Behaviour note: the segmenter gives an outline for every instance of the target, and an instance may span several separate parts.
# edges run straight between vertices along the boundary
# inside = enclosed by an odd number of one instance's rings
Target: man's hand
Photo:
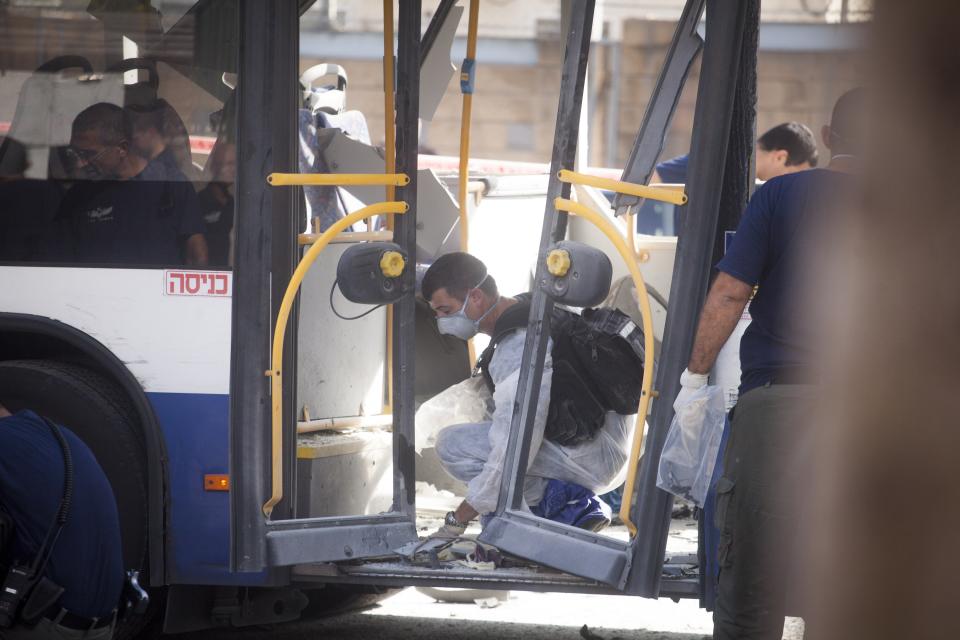
[[[427,536],[427,540],[453,540],[464,535],[467,526],[466,524],[458,525],[451,525],[445,524],[439,528],[439,529]]]
[[[674,411],[679,412],[680,408],[689,402],[691,396],[698,390],[706,386],[708,379],[708,374],[694,373],[687,369],[685,369],[680,378],[681,388],[673,404]]]
[[[444,525],[434,533],[428,536],[428,539],[453,539],[463,535],[470,521],[477,517],[480,514],[468,503],[464,499],[455,511],[447,513],[444,520]]]
[[[461,537],[464,533],[470,521],[459,521],[456,516],[455,512],[448,512],[445,517],[443,526],[433,533],[426,537],[429,539],[452,540]]]
[[[208,246],[204,234],[197,233],[188,237],[186,243],[186,262],[188,266],[202,267],[208,265]]]

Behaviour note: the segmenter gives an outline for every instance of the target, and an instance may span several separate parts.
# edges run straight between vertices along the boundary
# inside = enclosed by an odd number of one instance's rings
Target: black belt
[[[58,625],[70,629],[80,631],[85,631],[107,627],[113,623],[117,611],[113,611],[103,618],[90,618],[74,614],[68,611],[57,604],[53,604],[43,614],[43,616]]]
[[[785,368],[775,370],[771,376],[769,384],[774,385],[813,385],[819,383],[818,377],[814,372],[809,369],[801,368]]]

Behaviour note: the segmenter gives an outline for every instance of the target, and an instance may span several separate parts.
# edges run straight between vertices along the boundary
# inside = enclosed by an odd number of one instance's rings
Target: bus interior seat
[[[77,114],[90,105],[104,101],[118,103],[121,98],[120,78],[109,75],[95,75],[90,61],[80,55],[66,55],[53,58],[40,65],[25,81],[21,88],[8,136],[27,146],[30,162],[27,177],[58,180],[68,179],[72,176],[64,152],[69,143],[70,125]],[[72,76],[65,74],[69,69],[79,72]]]
[[[130,58],[122,60],[109,68],[110,72],[146,71],[147,79],[124,85],[124,107],[133,111],[158,113],[162,133],[179,169],[190,181],[200,181],[202,170],[193,163],[188,130],[181,117],[168,101],[160,96],[159,90],[160,80],[156,62],[149,58]]]

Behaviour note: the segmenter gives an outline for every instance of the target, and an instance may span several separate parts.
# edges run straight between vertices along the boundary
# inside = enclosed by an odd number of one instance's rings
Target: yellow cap
[[[405,266],[405,260],[402,254],[396,251],[387,251],[382,254],[379,264],[383,275],[390,278],[394,278],[401,275]]]
[[[568,251],[561,249],[554,249],[547,255],[547,265],[549,273],[556,277],[562,277],[566,275],[571,265],[571,261]]]

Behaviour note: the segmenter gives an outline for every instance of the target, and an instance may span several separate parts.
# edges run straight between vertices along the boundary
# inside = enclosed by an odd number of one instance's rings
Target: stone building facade
[[[484,61],[483,29],[477,60],[477,84],[473,102],[471,157],[540,162],[549,162],[559,88],[561,55],[558,30],[543,29],[531,39],[513,38],[498,41],[496,61]],[[863,58],[855,43],[863,37],[864,25],[792,22],[763,23],[758,68],[758,134],[783,121],[794,120],[805,123],[816,132],[827,120],[834,100],[847,89],[858,84]],[[609,25],[593,45],[589,81],[590,165],[622,167],[630,151],[675,28],[674,20],[627,18],[617,24],[618,40],[609,39]],[[305,49],[302,59],[303,69],[319,61],[338,62],[349,70],[348,107],[365,112],[374,142],[383,141],[382,71],[379,59],[351,59],[347,49],[333,59],[314,57]],[[421,135],[423,145],[441,155],[457,155],[459,143],[461,103],[459,85],[454,76],[433,121],[424,123]],[[680,154],[688,149],[695,105],[699,63],[694,63],[665,145],[664,158]],[[511,45],[523,50],[528,59],[520,63],[508,59]]]

